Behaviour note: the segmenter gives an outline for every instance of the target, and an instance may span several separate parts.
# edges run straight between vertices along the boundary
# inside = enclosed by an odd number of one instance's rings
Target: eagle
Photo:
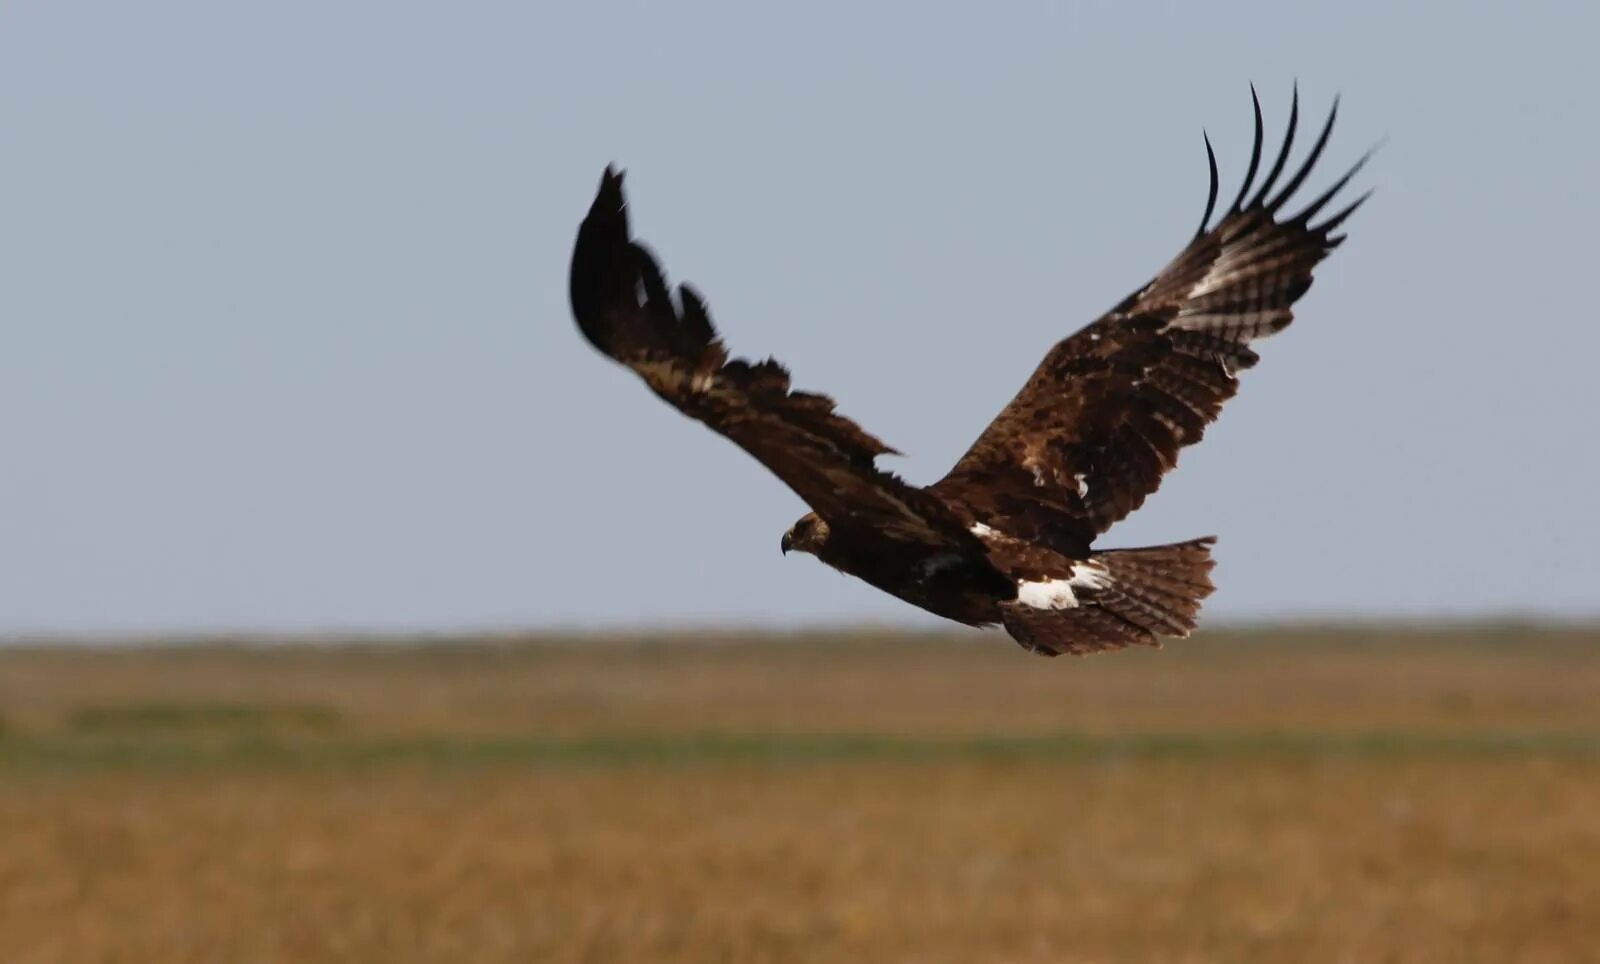
[[[1258,362],[1253,343],[1290,325],[1294,303],[1311,287],[1313,268],[1345,239],[1338,230],[1372,192],[1329,213],[1322,213],[1372,155],[1371,150],[1322,193],[1291,214],[1285,209],[1324,152],[1338,114],[1337,97],[1308,155],[1281,185],[1300,118],[1296,84],[1285,137],[1263,180],[1255,186],[1263,149],[1262,108],[1253,86],[1254,142],[1243,185],[1217,220],[1218,166],[1208,134],[1209,193],[1200,226],[1183,251],[1150,281],[1086,327],[1056,343],[1017,394],[941,480],[920,488],[875,465],[878,455],[900,454],[838,411],[829,396],[795,389],[783,364],[731,358],[698,291],[685,283],[672,292],[652,251],[631,236],[621,170],[609,165],[577,234],[570,270],[570,302],[579,330],[598,351],[635,372],[662,400],[735,442],[791,488],[811,509],[782,534],[781,550],[803,552],[922,609],[969,626],[1002,625],[1024,648],[1043,655],[1096,653],[1191,634],[1203,599],[1212,592],[1212,537],[1143,548],[1097,549],[1098,538],[1152,495],[1184,446],[1196,443],[1238,388],[1238,374]]]

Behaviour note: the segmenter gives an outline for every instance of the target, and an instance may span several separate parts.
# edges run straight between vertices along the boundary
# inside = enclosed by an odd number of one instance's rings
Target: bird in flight
[[[1338,110],[1337,99],[1308,155],[1281,186],[1300,116],[1296,90],[1283,143],[1260,185],[1254,185],[1263,157],[1263,114],[1253,87],[1254,143],[1243,185],[1214,225],[1219,180],[1215,155],[1206,137],[1211,186],[1200,228],[1181,253],[1149,282],[1091,324],[1054,345],[1026,383],[942,480],[919,488],[876,466],[875,457],[896,451],[838,412],[829,396],[792,389],[789,372],[774,359],[755,363],[729,356],[700,295],[686,283],[672,293],[653,254],[631,236],[622,173],[609,166],[577,235],[570,273],[570,299],[578,327],[599,351],[632,370],[664,401],[734,441],[786,483],[811,509],[781,536],[781,549],[800,551],[925,610],[973,627],[1000,624],[1025,648],[1043,655],[1091,653],[1189,635],[1211,584],[1213,537],[1144,548],[1095,549],[1097,537],[1141,505],[1237,390],[1239,373],[1258,362],[1251,343],[1289,325],[1292,305],[1310,288],[1313,268],[1345,238],[1336,232],[1368,195],[1324,216],[1323,211],[1370,157],[1370,151],[1326,191],[1290,214],[1285,209],[1327,146]]]

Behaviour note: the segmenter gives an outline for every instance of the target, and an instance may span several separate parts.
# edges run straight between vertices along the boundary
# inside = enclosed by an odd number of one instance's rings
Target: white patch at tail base
[[[1040,581],[1019,581],[1018,586],[1017,600],[1020,604],[1037,609],[1066,609],[1075,608],[1078,603],[1069,580],[1053,579]]]
[[[1085,562],[1074,565],[1068,578],[1033,581],[1019,580],[1017,601],[1023,605],[1037,609],[1074,609],[1080,604],[1074,589],[1102,589],[1110,584],[1110,575],[1101,565],[1091,562]]]

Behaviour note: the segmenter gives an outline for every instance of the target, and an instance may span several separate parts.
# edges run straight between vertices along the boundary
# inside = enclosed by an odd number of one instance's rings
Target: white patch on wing
[[[1086,473],[1074,473],[1074,478],[1076,485],[1078,495],[1082,498],[1087,496],[1089,489],[1086,479]]]
[[[1111,581],[1109,573],[1100,563],[1083,562],[1072,566],[1068,578],[1033,581],[1019,580],[1017,601],[1023,605],[1038,609],[1056,610],[1076,608],[1080,604],[1075,589],[1099,590],[1107,587]]]
[[[1038,581],[1019,581],[1018,586],[1017,601],[1030,608],[1054,610],[1076,608],[1078,602],[1069,580],[1055,579]]]
[[[980,522],[971,526],[969,531],[976,536],[982,538],[986,538],[997,534],[991,527]]]

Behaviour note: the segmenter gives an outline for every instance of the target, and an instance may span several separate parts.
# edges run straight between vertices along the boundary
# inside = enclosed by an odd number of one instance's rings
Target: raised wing
[[[571,267],[570,298],[577,323],[588,340],[603,353],[633,370],[666,402],[735,442],[765,465],[833,526],[853,522],[872,526],[886,537],[941,545],[971,538],[936,498],[875,467],[875,456],[895,451],[837,412],[832,400],[823,395],[791,390],[789,373],[774,359],[754,364],[738,359],[730,360],[700,297],[687,285],[680,285],[674,299],[652,254],[630,237],[621,173],[607,167],[591,209],[579,229]]]
[[[1255,108],[1254,148],[1243,186],[1219,222],[1208,230],[1217,199],[1218,173],[1209,138],[1210,192],[1201,227],[1185,250],[1150,282],[1100,319],[1054,346],[1014,400],[1001,412],[947,476],[931,488],[974,519],[1019,538],[1044,541],[1074,553],[1141,505],[1175,464],[1180,448],[1198,441],[1238,386],[1236,373],[1257,363],[1249,344],[1288,326],[1292,304],[1311,287],[1313,267],[1344,239],[1333,233],[1365,199],[1366,195],[1314,225],[1313,221],[1366,161],[1364,157],[1325,192],[1294,215],[1282,214],[1283,206],[1302,185],[1328,142],[1337,112],[1337,100],[1309,156],[1281,189],[1272,193],[1290,153],[1298,120],[1297,90],[1284,142],[1263,184],[1250,193],[1261,159],[1263,131],[1260,103],[1251,89]]]

